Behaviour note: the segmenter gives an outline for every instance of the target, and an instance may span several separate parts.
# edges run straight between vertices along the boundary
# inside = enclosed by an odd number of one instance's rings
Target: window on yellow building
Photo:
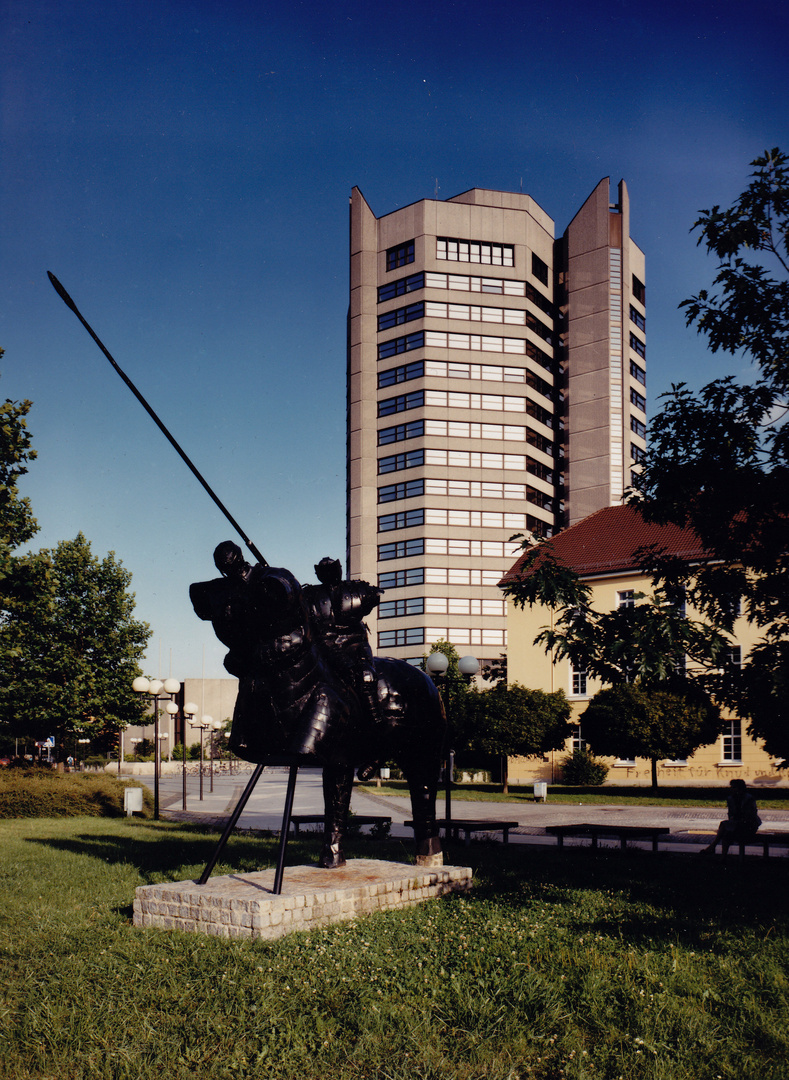
[[[726,722],[722,738],[722,761],[728,763],[742,762],[742,744],[741,721],[738,719],[731,719]]]

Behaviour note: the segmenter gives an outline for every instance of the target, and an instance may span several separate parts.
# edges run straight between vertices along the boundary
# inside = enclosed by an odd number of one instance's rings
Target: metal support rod
[[[274,887],[274,894],[279,895],[281,891],[286,851],[298,769],[298,765],[291,765],[290,769],[283,817]]]
[[[264,768],[264,764],[257,764],[246,787],[234,809],[214,852],[198,882],[201,885],[206,884],[232,832],[240,817],[243,810],[257,783]]]
[[[114,369],[142,405],[211,498],[242,539],[250,551],[261,565],[268,566],[267,562],[221,501],[143,396],[134,384],[117,363],[89,324],[80,312],[71,297],[56,277],[48,270],[48,277],[59,296],[78,318],[110,363]]]

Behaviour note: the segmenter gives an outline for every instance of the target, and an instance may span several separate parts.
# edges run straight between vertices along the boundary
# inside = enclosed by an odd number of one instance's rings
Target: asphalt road
[[[555,838],[545,833],[545,826],[566,823],[580,823],[666,826],[672,835],[660,844],[662,850],[697,850],[708,843],[725,814],[725,808],[699,808],[554,804],[538,803],[522,800],[510,802],[466,802],[455,799],[452,803],[452,818],[483,821],[505,820],[519,823],[510,833],[510,843],[555,845]],[[203,800],[199,799],[199,776],[187,775],[187,813],[183,812],[182,780],[180,776],[165,776],[160,779],[160,804],[162,819],[202,820],[220,826],[234,809],[250,778],[251,766],[246,772],[214,775],[212,793],[209,775],[203,778]],[[281,826],[288,770],[280,768],[267,768],[260,777],[238,822],[237,829],[278,831]],[[355,787],[352,799],[352,811],[359,815],[386,815],[392,818],[391,836],[412,838],[413,832],[402,823],[412,817],[408,798],[377,795],[372,790]],[[301,769],[298,776],[293,814],[318,815],[323,811],[321,775],[318,769]],[[789,810],[759,809],[764,826],[773,831],[789,831]],[[437,811],[439,817],[444,816],[444,800],[439,796]],[[776,857],[786,856],[786,849],[776,849]],[[143,782],[152,787],[152,778],[140,777]],[[588,842],[567,840],[567,844]]]

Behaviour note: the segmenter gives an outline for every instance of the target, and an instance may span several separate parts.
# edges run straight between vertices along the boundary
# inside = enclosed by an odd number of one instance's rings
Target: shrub
[[[562,775],[562,783],[573,786],[595,786],[602,785],[606,779],[609,768],[604,763],[594,758],[592,754],[585,750],[575,750],[572,755],[564,758],[561,763]]]
[[[4,770],[0,777],[0,818],[67,817],[75,816],[110,817],[124,816],[123,808],[125,783],[104,773],[90,774],[63,774],[37,768]],[[147,788],[143,788],[143,816],[152,816],[153,796]]]
[[[86,767],[91,768],[103,768],[107,763],[106,757],[102,755],[94,755],[85,758],[82,764]]]

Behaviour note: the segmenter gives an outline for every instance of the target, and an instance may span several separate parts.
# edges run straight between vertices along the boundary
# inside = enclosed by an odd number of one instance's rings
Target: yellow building
[[[654,545],[692,565],[705,557],[699,540],[691,531],[671,526],[647,525],[633,507],[623,505],[604,508],[549,540],[553,553],[592,589],[592,606],[600,612],[639,602],[638,593],[647,598],[651,591],[651,580],[639,570],[636,554],[639,548]],[[581,715],[601,684],[581,671],[573,670],[567,658],[556,662],[534,640],[543,628],[550,626],[555,614],[548,607],[517,608],[511,599],[508,603],[508,675],[510,682],[545,691],[564,690],[570,700],[578,725],[564,752],[555,752],[543,759],[515,758],[510,763],[510,779],[515,783],[536,780],[560,780],[559,764],[565,753],[584,746]],[[747,734],[745,721],[725,712],[725,728],[715,743],[699,748],[688,760],[659,762],[658,784],[722,786],[737,776],[754,786],[786,786],[789,782],[776,767],[776,762]],[[652,763],[646,759],[627,760],[602,758],[609,767],[608,784],[650,784]],[[735,655],[742,663],[757,639],[757,630],[741,617],[735,627]],[[517,579],[522,572],[524,554],[502,579],[502,585]],[[689,606],[687,614],[692,619],[695,614]]]

